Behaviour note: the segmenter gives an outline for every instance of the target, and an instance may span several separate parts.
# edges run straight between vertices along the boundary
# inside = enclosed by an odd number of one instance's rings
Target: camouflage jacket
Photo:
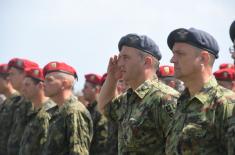
[[[13,123],[13,118],[14,112],[16,108],[14,103],[18,101],[20,99],[20,95],[19,97],[18,93],[14,93],[10,96],[12,97],[7,98],[0,106],[0,140],[0,155],[6,155],[7,153],[7,143],[9,136],[11,127]]]
[[[113,120],[117,122],[119,127],[118,130],[118,149],[119,155],[131,154],[132,155],[148,155],[163,154],[165,150],[165,132],[172,117],[174,113],[176,102],[179,95],[177,91],[170,87],[162,83],[156,79],[152,80],[148,80],[139,86],[136,90],[128,89],[126,93],[113,100],[112,103],[107,104],[105,108],[105,113],[109,119]]]
[[[58,110],[56,114],[52,117],[49,124],[48,137],[43,149],[43,155],[88,155],[89,153],[89,148],[90,144],[93,134],[93,125],[91,117],[89,112],[82,103],[79,102],[76,97],[72,96],[71,97],[71,98],[66,101]]]
[[[118,124],[116,122],[112,121],[108,121],[108,131],[107,144],[107,148],[106,155],[118,155]]]
[[[97,102],[95,101],[87,107],[91,115],[91,117],[93,121],[93,137],[91,142],[90,149],[89,151],[90,155],[106,155],[107,147],[106,149],[107,143],[107,121],[106,117],[99,112],[97,108]]]
[[[214,77],[207,83],[203,87],[195,96],[190,97],[189,93],[187,89],[183,92],[178,101],[176,113],[174,118],[168,129],[167,134],[166,155],[212,155],[231,154],[228,150],[228,144],[232,145],[233,150],[235,148],[235,143],[231,141],[235,136],[235,131],[229,133],[228,130],[230,127],[230,130],[235,127],[235,121],[234,116],[235,108],[234,110],[235,95],[233,92],[218,85]],[[227,135],[232,134],[229,136]]]
[[[15,155],[19,153],[20,142],[25,128],[29,120],[29,114],[33,111],[33,107],[31,103],[32,102],[27,101],[24,97],[20,96],[18,101],[13,103],[15,108],[12,110],[14,111],[13,122],[11,129],[11,132],[8,139],[7,147],[8,155]]]
[[[56,105],[53,101],[49,100],[47,100],[40,109],[34,111],[30,116],[31,118],[27,126],[26,127],[24,132],[22,136],[20,147],[19,155],[41,155],[43,146],[45,144],[48,132],[49,122],[50,119],[53,114],[53,110],[50,109],[56,106]]]

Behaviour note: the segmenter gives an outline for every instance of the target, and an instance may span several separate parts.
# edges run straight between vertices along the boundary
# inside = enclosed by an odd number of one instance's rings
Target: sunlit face
[[[13,88],[19,91],[21,91],[22,84],[22,80],[23,81],[25,76],[24,72],[20,70],[13,67],[11,67],[9,71],[9,77],[10,81],[12,84]]]
[[[44,87],[45,95],[49,97],[55,97],[61,94],[63,85],[63,80],[56,75],[56,72],[52,72],[52,73],[47,74],[45,78],[44,85]]]
[[[219,85],[220,85],[228,89],[232,90],[233,85],[232,81],[223,81],[217,80]]]
[[[175,43],[172,50],[173,52],[173,57],[171,58],[171,62],[174,63],[175,77],[183,81],[186,79],[188,79],[198,73],[199,71],[200,66],[199,59],[196,53],[196,48],[188,44],[184,43]]]
[[[29,77],[25,77],[23,81],[23,83],[21,91],[22,95],[25,97],[29,100],[30,100],[34,99],[37,95],[37,92],[38,94],[40,87],[39,89],[39,84],[35,84],[33,80],[31,80],[33,79]]]
[[[121,51],[120,52],[118,60],[118,65],[120,68],[122,75],[123,80],[127,82],[137,79],[139,75],[140,76],[143,75],[144,71],[144,60],[140,55],[138,50],[134,48],[125,46],[123,46]]]
[[[84,99],[88,101],[93,100],[95,99],[96,93],[96,88],[94,88],[94,87],[91,83],[86,81],[84,85],[84,87],[82,91],[83,91]]]

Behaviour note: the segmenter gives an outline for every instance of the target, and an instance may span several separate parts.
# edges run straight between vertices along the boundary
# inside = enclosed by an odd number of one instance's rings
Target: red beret
[[[214,71],[214,75],[217,80],[226,81],[231,81],[235,80],[235,73],[234,69],[228,68],[223,68],[225,69],[221,69],[215,72]]]
[[[15,58],[11,59],[8,63],[8,67],[10,67],[8,68],[13,67],[24,70],[25,72],[25,69],[33,67],[39,67],[38,64],[32,61],[25,59],[18,58]]]
[[[224,63],[222,64],[220,64],[219,69],[229,68],[234,69],[235,69],[234,64]]]
[[[53,61],[55,62],[51,62],[44,66],[43,71],[44,76],[46,76],[46,74],[53,72],[60,72],[72,75],[76,78],[77,78],[77,74],[75,69],[74,68],[70,66],[65,63],[61,62],[59,62]]]
[[[0,74],[8,74],[9,72],[8,68],[8,64],[0,64]]]
[[[41,68],[29,68],[25,70],[25,73],[27,77],[30,77],[41,81],[45,81],[44,80],[43,72]]]
[[[157,72],[158,77],[170,77],[174,76],[174,68],[175,67],[171,66],[163,65],[165,66],[160,66],[158,71]]]
[[[86,81],[88,81],[89,82],[97,85],[101,85],[101,83],[102,77],[100,75],[94,74],[90,73],[92,74],[86,74],[85,77]]]
[[[101,85],[103,85],[106,79],[108,74],[106,73],[104,73],[101,79]]]

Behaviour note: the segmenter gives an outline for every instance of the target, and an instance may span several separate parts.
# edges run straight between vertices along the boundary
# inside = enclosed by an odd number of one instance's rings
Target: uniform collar
[[[218,84],[214,76],[212,76],[210,80],[206,83],[203,86],[199,92],[190,98],[190,96],[189,92],[187,88],[185,90],[182,94],[181,96],[187,97],[191,99],[189,100],[197,99],[202,103],[206,103],[206,101],[210,100],[213,96],[214,93],[212,91],[215,89],[212,89],[218,86]]]
[[[140,98],[143,99],[148,93],[151,89],[152,88],[152,84],[157,80],[155,79],[151,80],[147,80],[143,83],[136,89],[134,91],[130,88],[131,89],[128,89],[127,93],[131,93],[129,92],[132,91]]]

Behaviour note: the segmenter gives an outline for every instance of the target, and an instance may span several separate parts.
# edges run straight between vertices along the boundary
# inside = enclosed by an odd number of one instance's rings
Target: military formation
[[[84,87],[78,95],[74,92],[74,85],[78,77],[75,68],[63,62],[53,61],[40,68],[37,63],[27,59],[13,58],[6,64],[0,64],[0,92],[1,96],[0,105],[0,155],[135,155],[235,155],[235,65],[227,63],[221,64],[216,72],[212,72],[213,66],[219,55],[219,47],[215,38],[210,34],[202,30],[194,28],[181,28],[171,31],[167,38],[167,43],[172,55],[171,62],[175,66],[160,65],[162,54],[157,44],[147,36],[133,33],[122,36],[118,44],[119,53],[111,57],[108,64],[107,71],[103,76],[93,73],[86,74]],[[229,32],[233,45],[230,49],[231,56],[235,63],[235,20],[230,27]]]

